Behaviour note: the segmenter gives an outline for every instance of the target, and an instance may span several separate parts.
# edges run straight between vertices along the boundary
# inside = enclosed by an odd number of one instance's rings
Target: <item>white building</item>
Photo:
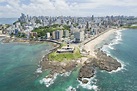
[[[50,39],[50,33],[48,33],[50,32],[46,33],[46,38],[49,39]]]
[[[61,39],[63,36],[63,30],[56,30],[55,32],[55,36],[56,40],[61,40]]]
[[[67,38],[69,37],[69,31],[68,30],[64,30],[64,37]]]
[[[75,32],[74,35],[75,42],[78,43],[84,41],[84,31],[79,31],[81,32]]]
[[[55,35],[55,31],[53,31],[52,34],[52,39],[56,40],[54,39],[56,39]]]
[[[52,39],[57,40],[61,40],[63,36],[63,30],[57,30],[53,32],[52,33]]]

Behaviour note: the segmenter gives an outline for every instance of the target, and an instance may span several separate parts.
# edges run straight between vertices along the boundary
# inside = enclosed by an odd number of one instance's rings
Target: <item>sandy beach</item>
[[[85,43],[84,48],[88,53],[89,51],[89,55],[96,57],[94,52],[96,45],[100,44],[100,43],[110,36],[111,34],[116,33],[114,32],[118,29],[110,29],[110,30],[106,32],[98,37],[92,40],[86,44]]]

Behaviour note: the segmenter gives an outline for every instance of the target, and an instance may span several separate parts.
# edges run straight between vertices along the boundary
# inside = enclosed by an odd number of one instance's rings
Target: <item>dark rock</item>
[[[98,49],[97,53],[98,63],[98,67],[102,70],[110,71],[115,70],[119,67],[121,67],[121,64],[115,59],[110,56],[107,56],[106,53],[102,52],[104,51],[99,51]]]
[[[79,73],[78,79],[83,82],[82,78],[90,78],[94,76],[95,71],[95,67],[98,67],[99,69],[109,71],[109,72],[113,70],[117,70],[119,66],[120,68],[121,66],[121,64],[115,59],[110,56],[106,56],[108,55],[102,51],[98,50],[96,50],[96,54],[97,58],[91,58],[87,60],[84,64],[85,65],[81,67]],[[87,80],[83,81],[86,82],[86,81]]]
[[[83,80],[82,81],[83,84],[87,84],[88,82],[89,81],[85,79]]]
[[[81,82],[82,81],[82,83],[86,83],[84,84],[88,83],[88,80],[82,80],[83,77],[84,78],[90,78],[94,76],[95,72],[95,68],[97,67],[102,70],[105,70],[110,72],[110,71],[118,69],[118,67],[121,67],[121,64],[115,59],[110,56],[106,56],[108,55],[102,51],[98,50],[95,51],[96,53],[97,58],[90,58],[86,61],[85,61],[84,65],[80,68],[78,78]],[[42,65],[42,70],[51,70],[50,73],[50,74],[61,73],[61,74],[67,72],[69,72],[75,69],[77,65],[78,64],[74,61],[69,62],[65,63],[53,61],[48,60],[48,56],[45,56],[41,62],[40,64]]]
[[[79,73],[79,77],[78,78],[81,82],[82,80],[82,78],[90,78],[94,76],[94,70],[95,72],[94,68],[91,67],[93,66],[85,65],[80,69]]]
[[[50,73],[51,74],[58,73],[63,74],[61,73],[69,72],[73,70],[74,70],[74,69],[76,66],[75,60],[73,63],[73,61],[65,63],[61,62],[53,61],[49,61],[47,57],[49,56],[45,56],[43,59],[43,62],[42,60],[40,64],[42,65],[42,70],[51,70]]]

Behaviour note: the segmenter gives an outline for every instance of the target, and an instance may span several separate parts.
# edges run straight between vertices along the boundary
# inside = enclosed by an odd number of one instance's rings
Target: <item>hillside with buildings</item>
[[[114,16],[98,17],[94,17],[93,15],[90,17],[80,17],[60,16],[56,17],[42,16],[32,16],[26,15],[22,13],[20,17],[19,16],[18,21],[15,22],[11,25],[2,29],[3,31],[3,33],[9,34],[9,35],[29,40],[31,39],[40,40],[53,40],[61,42],[70,42],[79,43],[84,41],[85,40],[95,36],[103,32],[108,29],[113,28],[117,28],[123,26],[129,26],[129,25],[137,23],[136,17],[130,16]]]

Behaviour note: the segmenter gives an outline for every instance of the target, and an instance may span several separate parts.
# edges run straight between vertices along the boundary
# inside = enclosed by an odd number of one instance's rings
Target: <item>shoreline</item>
[[[57,46],[50,50],[49,49],[49,53],[48,53],[42,57],[41,61],[40,59],[38,66],[39,64],[37,71],[36,69],[36,73],[40,74],[41,73],[45,70],[50,70],[49,76],[48,74],[44,79],[44,80],[48,79],[50,81],[48,82],[53,81],[55,74],[63,74],[67,72],[72,72],[76,67],[80,67],[78,78],[78,80],[85,84],[89,83],[87,82],[89,81],[84,78],[90,78],[94,77],[97,66],[100,70],[105,70],[109,72],[119,69],[117,68],[122,66],[121,65],[118,61],[111,57],[106,55],[106,54],[99,49],[96,50],[95,47],[107,38],[112,34],[119,30],[120,29],[110,29],[112,30],[107,30],[104,32],[95,37],[83,45],[86,47],[84,47],[87,52],[89,52],[89,54],[85,57],[84,57],[74,60],[67,62],[66,61],[60,62],[49,60],[48,57],[49,54],[56,51],[57,49],[61,47],[61,45],[60,43],[56,43]],[[18,42],[19,39],[18,38],[16,42]],[[46,41],[39,41],[41,42],[45,42]],[[29,42],[24,42],[27,43],[31,43]],[[37,43],[36,40],[35,43]],[[52,40],[51,43],[53,43]],[[47,42],[51,42],[49,41],[48,41]],[[103,56],[104,58],[101,57]],[[111,64],[110,62],[111,60]],[[91,57],[88,57],[89,56]]]
[[[53,51],[43,57],[41,62],[40,63],[40,64],[42,68],[42,70],[51,70],[49,75],[44,78],[45,79],[54,78],[54,74],[61,74],[72,71],[77,67],[81,67],[79,71],[78,80],[85,84],[89,83],[88,82],[88,80],[83,80],[81,79],[88,78],[92,78],[95,74],[96,68],[99,68],[101,70],[105,70],[109,72],[114,71],[112,70],[117,70],[120,66],[121,68],[121,63],[120,63],[115,59],[110,56],[109,56],[105,53],[99,49],[95,49],[95,46],[99,44],[104,40],[107,38],[116,31],[121,30],[119,29],[111,29],[106,31],[102,34],[85,44],[86,51],[90,51],[89,55],[87,55],[91,57],[90,58],[86,57],[83,57],[79,59],[70,61],[71,62],[58,62],[50,60],[48,60],[48,55],[53,52]],[[59,48],[56,48],[52,50],[54,50],[54,51]]]
[[[26,43],[31,44],[44,43],[45,42],[55,44],[54,46],[62,45],[61,44],[61,43],[57,41],[51,40],[32,40],[24,38],[12,37],[8,36],[10,35],[6,35],[2,34],[2,36],[0,33],[0,38],[2,38],[1,42],[4,43]],[[51,51],[55,49],[57,48],[55,48],[51,50],[49,51]]]
[[[0,38],[2,38],[1,42],[4,43],[20,43],[27,44],[25,43],[32,44],[36,44],[45,42],[52,43],[54,42],[46,41],[32,40],[24,39],[15,37],[11,38],[8,36],[3,36],[1,37],[0,35]],[[57,42],[56,44],[58,44]]]
[[[117,70],[122,67],[122,63],[121,63],[116,59],[111,56],[107,55],[108,54],[101,50],[101,49],[104,45],[105,43],[106,45],[106,42],[101,46],[98,48],[95,47],[100,44],[108,38],[113,34],[115,34],[117,31],[126,30],[123,28],[118,29],[120,28],[116,29],[112,29],[105,32],[99,36],[90,41],[84,45],[84,51],[85,49],[89,56],[90,54],[91,58],[92,59],[87,59],[90,61],[85,61],[84,65],[80,70],[81,73],[79,73],[79,80],[84,83],[86,83],[84,84],[88,83],[88,80],[81,80],[84,78],[90,78],[94,76],[95,74],[96,68],[97,66],[100,70],[104,70],[110,72]]]
[[[107,30],[107,31],[96,38],[95,38],[87,43],[85,44],[84,45],[84,51],[85,49],[88,53],[90,55],[94,57],[96,57],[96,55],[94,51],[97,49],[95,47],[100,44],[104,41],[105,41],[105,39],[109,37],[111,35],[115,33],[115,31],[118,31],[120,29],[109,29],[111,30]]]

